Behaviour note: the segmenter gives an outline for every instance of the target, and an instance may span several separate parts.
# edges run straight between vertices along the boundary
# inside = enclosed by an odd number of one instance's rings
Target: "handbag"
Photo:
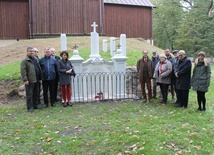
[[[72,69],[71,77],[72,76],[74,76],[75,79],[76,74],[74,69]]]

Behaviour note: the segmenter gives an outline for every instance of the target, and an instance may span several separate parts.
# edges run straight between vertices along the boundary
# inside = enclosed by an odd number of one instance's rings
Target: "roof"
[[[141,6],[150,7],[154,7],[154,5],[149,1],[151,0],[104,0],[104,3],[107,4],[112,4],[127,5]]]

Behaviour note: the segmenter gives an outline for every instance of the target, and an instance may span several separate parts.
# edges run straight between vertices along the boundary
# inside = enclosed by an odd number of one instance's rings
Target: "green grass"
[[[0,67],[0,80],[13,79],[19,79],[20,77],[20,61],[16,61],[16,62],[8,64],[1,66]]]
[[[185,109],[176,108],[172,103],[165,105],[161,105],[158,100],[154,100],[153,103],[143,103],[140,101],[135,101],[100,103],[82,104],[76,104],[72,107],[65,108],[59,105],[57,107],[37,110],[33,113],[26,112],[26,108],[24,102],[14,105],[0,107],[0,122],[1,126],[0,131],[0,150],[1,154],[72,154],[79,155],[102,154],[137,154],[161,155],[178,153],[183,154],[213,155],[213,151],[214,139],[214,123],[213,118],[214,106],[213,102],[214,98],[213,94],[214,86],[212,81],[211,91],[207,95],[207,112],[200,112],[196,111],[197,107],[196,100],[196,93],[190,90],[190,95],[189,108]]]

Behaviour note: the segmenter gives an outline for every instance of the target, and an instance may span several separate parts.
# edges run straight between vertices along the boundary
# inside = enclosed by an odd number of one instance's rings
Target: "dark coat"
[[[155,71],[156,67],[156,66],[160,60],[158,55],[155,57],[152,56],[153,67],[153,71]]]
[[[65,61],[63,60],[59,60],[58,65],[58,69],[59,77],[60,85],[65,85],[70,84],[71,80],[71,74],[68,74],[65,72],[71,69],[73,69],[73,67],[70,61],[69,60]]]
[[[39,62],[42,69],[43,76],[44,80],[55,80],[56,76],[57,64],[55,58],[51,57],[52,56],[48,57],[45,56],[41,58]]]
[[[209,84],[210,86],[211,71],[209,63],[205,60],[202,62],[198,62],[196,58],[195,66],[193,70],[192,83],[192,88],[194,91],[198,91],[207,92],[208,90]],[[204,62],[205,61],[207,62]]]
[[[144,63],[144,58],[143,58],[139,60],[138,60],[137,64],[137,68],[139,79],[140,80],[146,80],[142,78],[144,78],[144,74],[145,70],[144,71],[145,67],[145,63],[146,63],[146,64],[148,68],[148,75],[145,75],[150,79],[152,79],[153,75],[153,64],[152,60],[147,57],[147,62],[145,62]]]
[[[37,79],[34,65],[31,59],[27,56],[26,57],[26,58],[22,60],[20,67],[21,75],[21,77],[24,82],[29,81],[29,83],[34,83],[38,81],[36,80],[42,80],[42,75],[40,75],[39,79]],[[39,64],[39,62],[37,58],[35,58],[38,64],[38,66],[41,74],[42,71],[41,68]]]
[[[180,90],[187,90],[191,88],[191,68],[192,64],[189,58],[187,57],[183,58],[185,59],[179,60],[177,68],[178,77],[176,79],[176,88]]]

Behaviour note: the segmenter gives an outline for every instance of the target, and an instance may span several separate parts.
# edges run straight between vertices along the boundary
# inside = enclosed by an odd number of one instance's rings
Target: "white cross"
[[[92,25],[91,25],[93,28],[93,32],[96,32],[96,27],[98,27],[98,26],[94,21]]]

